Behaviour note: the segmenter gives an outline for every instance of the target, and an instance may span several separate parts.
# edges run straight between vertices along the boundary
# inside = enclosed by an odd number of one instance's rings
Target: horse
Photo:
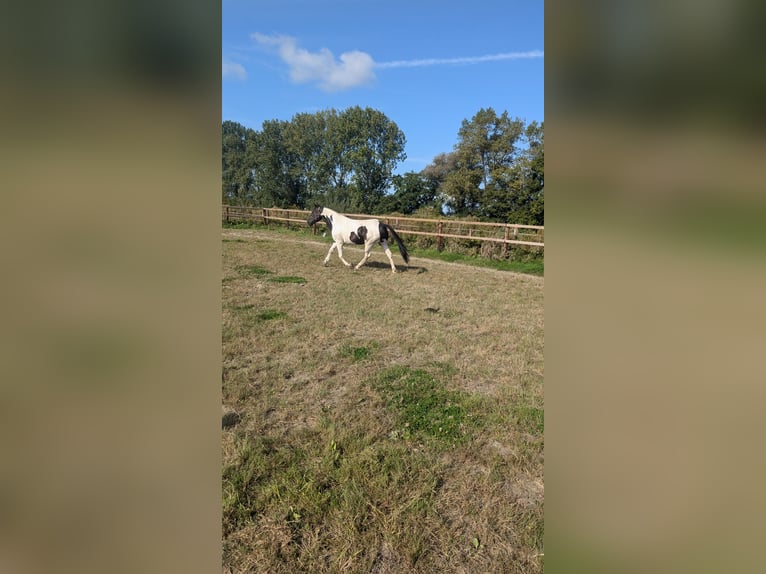
[[[307,224],[311,226],[322,220],[327,224],[334,241],[322,265],[327,265],[334,249],[337,249],[338,256],[344,265],[349,268],[353,266],[343,258],[342,249],[344,244],[351,243],[364,246],[364,256],[354,269],[358,270],[369,259],[371,250],[376,243],[380,243],[390,262],[392,272],[396,273],[397,270],[392,257],[392,253],[388,246],[389,236],[394,238],[405,263],[409,263],[409,257],[406,247],[392,226],[377,219],[355,220],[323,206],[315,206],[307,220]]]

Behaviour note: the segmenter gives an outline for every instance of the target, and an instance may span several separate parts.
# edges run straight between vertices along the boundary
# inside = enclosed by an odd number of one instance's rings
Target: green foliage
[[[394,175],[392,179],[394,193],[386,196],[380,201],[378,208],[380,213],[398,213],[406,215],[411,215],[418,210],[431,207],[441,207],[437,197],[437,184],[432,180],[419,173],[413,172],[408,172],[403,175]]]
[[[353,210],[365,213],[375,212],[389,186],[393,171],[397,164],[407,158],[404,149],[406,140],[403,132],[381,112],[370,108],[363,109],[357,106],[348,109],[340,114],[341,125],[346,138],[347,152],[346,156],[352,176],[353,185],[349,187]]]
[[[254,131],[235,122],[225,120],[222,125],[222,199],[224,203],[237,204],[247,204],[251,202],[250,194],[253,186],[253,177],[247,161],[247,150],[255,135]]]
[[[380,111],[357,106],[338,112],[333,109],[310,114],[306,113],[297,114],[289,121],[270,120],[263,123],[261,131],[250,130],[233,122],[223,122],[224,201],[228,203],[282,207],[306,207],[314,203],[321,203],[343,211],[375,211],[390,185],[393,171],[398,163],[405,159],[405,137],[402,131]]]
[[[228,120],[222,123],[222,198],[229,204],[308,208],[318,203],[342,212],[410,214],[424,208],[445,209],[458,215],[512,223],[544,225],[544,124],[535,122],[526,125],[518,118],[510,118],[507,112],[498,115],[492,108],[481,109],[469,120],[463,120],[453,152],[439,154],[423,171],[394,175],[395,166],[406,159],[404,133],[382,111],[354,106],[341,111],[333,109],[297,114],[289,121],[274,120],[264,121],[259,132]]]
[[[522,120],[510,118],[506,111],[499,115],[491,108],[480,110],[470,121],[464,120],[458,134],[458,141],[452,154],[438,156],[422,173],[436,182],[438,192],[449,211],[461,216],[476,215],[483,219],[514,223],[542,225],[544,221],[544,207],[543,190],[544,178],[543,125],[533,122],[526,126]]]

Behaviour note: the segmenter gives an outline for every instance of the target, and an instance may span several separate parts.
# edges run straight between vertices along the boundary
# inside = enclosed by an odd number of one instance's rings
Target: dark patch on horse
[[[312,226],[322,220],[327,226],[331,233],[332,231],[332,216],[322,215],[323,207],[319,206],[315,206],[312,211],[307,220],[308,226]]]
[[[323,208],[320,206],[315,206],[312,210],[307,220],[308,226],[312,226],[322,219],[323,219],[322,212]]]
[[[389,237],[389,236],[386,223],[380,222],[379,225],[379,230],[380,240],[381,245],[383,241],[387,241]]]
[[[367,230],[366,226],[360,226],[356,232],[350,232],[350,241],[355,244],[364,244],[366,240],[367,236]]]

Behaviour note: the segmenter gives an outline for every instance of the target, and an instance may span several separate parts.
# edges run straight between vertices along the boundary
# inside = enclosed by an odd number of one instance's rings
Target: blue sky
[[[527,122],[544,120],[544,4],[542,0],[483,0],[446,2],[425,0],[222,0],[222,117],[260,131],[263,120],[289,120],[297,113],[311,113],[330,108],[341,110],[355,105],[377,109],[398,125],[405,135],[407,160],[399,164],[395,172],[420,171],[440,153],[452,151],[462,120],[469,120],[479,109],[491,107]]]

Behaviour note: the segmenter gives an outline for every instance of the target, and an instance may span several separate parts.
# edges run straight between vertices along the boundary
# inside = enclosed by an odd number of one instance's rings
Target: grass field
[[[434,245],[428,246],[419,245],[421,242],[430,243],[434,242],[421,237],[417,238],[410,235],[402,234],[410,254],[418,257],[502,270],[544,276],[544,258],[539,252],[536,254],[524,248],[518,247],[510,248],[510,258],[499,258],[491,256],[482,256],[476,253],[474,248],[465,247],[465,241],[447,239],[444,250],[438,251]],[[292,223],[289,228],[282,225],[265,225],[253,222],[236,222],[230,223],[222,222],[223,229],[237,229],[268,230],[297,238],[319,240],[319,236],[313,236],[310,229]],[[480,251],[488,250],[493,251],[500,246],[486,244]],[[321,240],[327,242],[328,250],[331,240],[329,236]],[[320,231],[326,231],[325,225],[320,225]],[[395,243],[392,242],[392,249],[396,251]]]
[[[392,274],[384,254],[377,247],[368,265],[355,272],[344,268],[334,254],[327,268],[321,265],[329,245],[320,241],[262,230],[223,229],[222,328],[223,459],[222,480],[224,572],[310,572],[435,573],[452,572],[543,572],[543,430],[543,278],[414,257],[407,268],[394,248],[394,259],[402,273]],[[346,247],[344,254],[352,263],[361,259],[361,249]]]

